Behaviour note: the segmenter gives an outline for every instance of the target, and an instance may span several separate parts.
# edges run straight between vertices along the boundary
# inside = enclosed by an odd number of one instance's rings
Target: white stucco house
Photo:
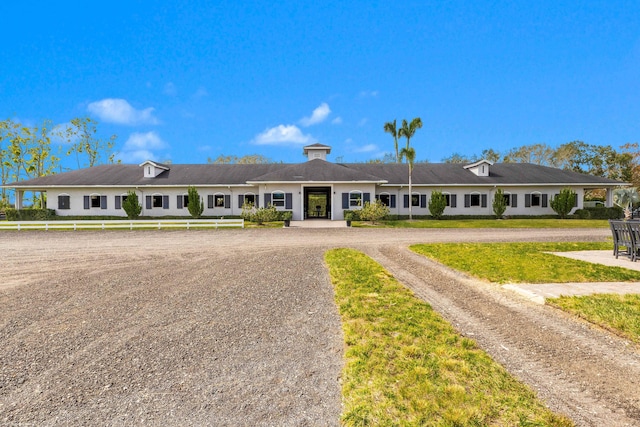
[[[16,207],[21,208],[24,191],[47,192],[47,207],[55,210],[57,215],[126,216],[122,206],[123,199],[131,189],[138,194],[143,216],[189,216],[187,205],[187,188],[193,184],[204,201],[204,216],[239,216],[244,202],[252,202],[258,206],[273,205],[279,210],[292,211],[294,220],[310,220],[318,218],[342,220],[344,209],[358,209],[366,202],[377,198],[390,207],[391,214],[408,215],[410,203],[413,215],[429,215],[428,202],[434,189],[443,192],[448,200],[444,215],[492,215],[492,200],[497,189],[503,189],[508,206],[505,215],[542,215],[554,213],[549,202],[561,189],[569,187],[577,194],[576,209],[582,208],[585,189],[606,188],[606,206],[612,206],[612,189],[627,183],[564,170],[531,164],[513,163],[494,163],[483,160],[468,165],[423,163],[414,165],[411,195],[408,186],[408,166],[404,164],[331,163],[326,160],[331,148],[320,143],[303,147],[308,161],[296,164],[163,164],[148,160],[139,165],[109,164],[9,184],[5,186],[16,190]]]

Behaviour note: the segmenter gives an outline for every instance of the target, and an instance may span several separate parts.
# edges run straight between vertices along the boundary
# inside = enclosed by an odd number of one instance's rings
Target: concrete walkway
[[[511,290],[537,303],[544,304],[546,298],[556,298],[561,296],[590,295],[599,293],[620,294],[640,294],[640,282],[592,282],[590,283],[553,283],[531,284],[509,284],[503,285],[503,288]],[[616,259],[613,255],[611,250],[604,251],[592,251],[558,252],[553,253],[554,255],[561,256],[578,260],[615,267],[620,267],[640,271],[640,262],[632,262],[628,257],[620,256]]]
[[[297,228],[346,228],[346,221],[333,220],[321,219],[309,219],[302,221],[290,221],[290,227]]]

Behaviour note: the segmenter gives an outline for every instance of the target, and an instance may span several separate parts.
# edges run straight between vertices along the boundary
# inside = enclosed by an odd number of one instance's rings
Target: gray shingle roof
[[[296,164],[257,164],[253,165],[237,164],[179,164],[167,165],[170,169],[153,178],[144,178],[142,168],[137,165],[103,165],[4,185],[13,188],[27,188],[57,186],[138,186],[243,185],[248,183],[277,182],[372,182],[390,185],[408,185],[408,166],[404,164],[338,164],[316,159],[307,162]],[[480,177],[465,169],[463,164],[447,164],[422,163],[414,165],[412,180],[414,185],[524,185],[573,184],[589,186],[612,186],[624,184],[618,181],[538,165],[517,163],[497,163],[491,166],[489,177]]]

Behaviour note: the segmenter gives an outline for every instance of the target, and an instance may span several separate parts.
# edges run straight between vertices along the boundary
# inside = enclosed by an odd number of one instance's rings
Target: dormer
[[[490,167],[494,163],[488,160],[483,159],[477,162],[467,165],[463,167],[478,176],[485,177],[489,176],[490,172]]]
[[[306,155],[308,160],[320,159],[326,161],[326,156],[331,152],[331,148],[332,147],[317,143],[303,147],[303,154]]]
[[[138,165],[143,167],[144,178],[154,178],[156,177],[165,171],[167,171],[171,168],[167,165],[159,163],[149,160],[148,160]]]

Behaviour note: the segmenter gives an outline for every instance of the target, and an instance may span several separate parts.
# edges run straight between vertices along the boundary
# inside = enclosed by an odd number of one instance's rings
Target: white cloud
[[[379,92],[376,90],[372,91],[362,91],[359,93],[359,97],[362,98],[374,98],[378,96]]]
[[[363,153],[367,153],[377,151],[378,149],[377,145],[373,144],[368,144],[361,147],[354,149],[354,152]]]
[[[167,143],[163,141],[155,131],[145,133],[135,132],[131,134],[125,143],[122,150],[117,157],[125,163],[138,163],[147,160],[157,160],[158,156],[157,151],[163,150],[169,147]]]
[[[206,88],[202,86],[200,86],[193,95],[193,98],[199,99],[208,96],[208,92]]]
[[[259,145],[280,145],[299,144],[299,145],[313,143],[316,141],[309,135],[304,135],[298,127],[294,125],[279,125],[277,126],[266,130],[255,137],[252,143]]]
[[[341,117],[337,117],[335,118],[330,122],[333,124],[341,124],[343,123],[343,119]]]
[[[108,98],[100,101],[90,103],[87,108],[89,112],[93,113],[101,120],[105,122],[128,125],[153,124],[158,124],[159,122],[153,115],[154,108],[147,108],[143,110],[137,110],[130,105],[125,99],[116,99]]]
[[[362,119],[358,122],[358,126],[361,127],[365,126],[368,122],[368,118],[364,118]]]
[[[168,84],[165,84],[163,91],[164,94],[170,96],[176,96],[177,94],[177,89],[174,83],[170,82],[166,83]]]
[[[305,127],[313,125],[322,122],[328,117],[331,112],[329,105],[327,103],[323,103],[315,109],[310,117],[305,117],[300,120],[300,124]]]

